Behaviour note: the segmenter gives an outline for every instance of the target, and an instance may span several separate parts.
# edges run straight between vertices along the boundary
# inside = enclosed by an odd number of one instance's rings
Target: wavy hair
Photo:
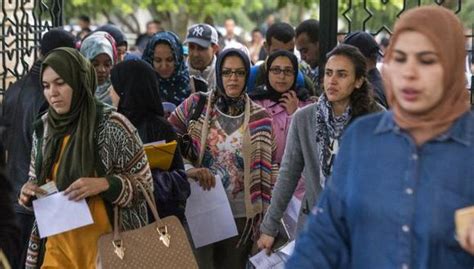
[[[348,58],[352,63],[354,67],[355,71],[355,79],[365,78],[360,88],[356,89],[351,93],[350,98],[350,102],[352,109],[352,119],[356,118],[363,115],[377,110],[377,105],[374,98],[373,88],[367,79],[367,67],[365,58],[358,48],[351,45],[341,44],[337,46],[326,55],[328,59],[333,56],[344,56]]]

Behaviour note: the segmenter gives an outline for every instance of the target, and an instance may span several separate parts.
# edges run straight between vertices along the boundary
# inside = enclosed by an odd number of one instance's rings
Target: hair
[[[359,50],[359,49],[351,45],[341,44],[337,46],[326,55],[328,59],[333,56],[344,56],[350,60],[354,66],[356,79],[364,78],[363,83],[360,88],[356,89],[351,93],[350,97],[350,101],[352,108],[352,116],[354,120],[357,117],[368,113],[374,110],[377,105],[374,99],[373,94],[373,89],[367,79],[367,67],[365,58]]]
[[[274,38],[282,42],[287,43],[291,41],[295,36],[295,32],[293,28],[290,24],[283,22],[279,22],[272,24],[268,29],[266,33],[266,42],[269,47],[271,44],[271,39]]]
[[[255,28],[250,32],[253,33],[257,32],[262,33],[261,29],[257,27],[258,28]]]
[[[92,22],[90,20],[90,17],[86,15],[80,15],[78,18],[80,20],[88,23]]]
[[[161,21],[159,20],[153,19],[155,20],[148,21],[146,24],[146,26],[149,26],[151,24],[156,24],[161,25]]]
[[[315,43],[319,42],[319,21],[314,19],[309,19],[300,23],[297,27],[295,31],[296,31],[296,37],[297,37],[301,34],[306,33],[312,42]]]

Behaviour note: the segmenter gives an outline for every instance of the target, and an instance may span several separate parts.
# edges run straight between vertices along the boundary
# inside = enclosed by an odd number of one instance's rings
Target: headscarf
[[[171,102],[178,106],[180,104],[190,95],[189,74],[187,67],[184,61],[182,44],[180,41],[178,36],[172,32],[164,31],[154,34],[148,43],[142,55],[142,59],[153,67],[154,49],[159,44],[166,44],[170,46],[174,59],[175,69],[170,78],[162,78],[157,71],[155,72],[159,83],[159,93],[164,101]]]
[[[153,69],[145,62],[141,60],[131,60],[117,64],[112,70],[111,75],[111,79],[114,89],[120,97],[120,99],[117,110],[121,114],[125,115],[138,130],[140,136],[145,143],[153,142],[162,126],[164,121],[164,112],[160,96],[158,90],[158,82]]]
[[[106,32],[110,34],[112,36],[116,43],[116,46],[124,46],[122,45],[128,46],[127,38],[126,37],[122,31],[116,26],[112,24],[105,24],[105,25],[98,27],[95,32],[100,31]]]
[[[58,48],[51,51],[45,59],[42,64],[40,73],[41,77],[46,67],[50,67],[72,88],[73,92],[70,109],[68,113],[64,114],[58,114],[50,107],[47,114],[48,132],[44,139],[44,156],[39,156],[37,170],[39,185],[44,184],[51,174],[53,165],[59,158],[61,141],[67,135],[71,135],[68,144],[65,148],[59,163],[56,179],[56,183],[59,190],[64,190],[73,182],[81,177],[94,176],[95,172],[96,157],[96,150],[94,136],[96,125],[102,115],[103,109],[103,105],[95,99],[93,93],[97,83],[95,70],[88,60],[83,57],[78,51],[72,48]]]
[[[50,51],[55,48],[62,47],[68,47],[75,48],[75,37],[69,32],[60,28],[53,28],[44,34],[40,42],[40,49],[42,56],[46,55]]]
[[[243,51],[239,49],[231,48],[222,51],[217,57],[216,66],[216,101],[216,105],[219,110],[224,113],[228,115],[234,116],[239,115],[244,112],[245,108],[246,87],[249,76],[250,70],[250,60],[248,55]],[[237,56],[243,61],[245,70],[246,72],[244,88],[242,90],[240,96],[236,97],[231,97],[226,94],[222,78],[222,69],[225,58],[230,56]]]
[[[112,65],[116,62],[117,56],[115,41],[109,33],[101,31],[97,31],[92,33],[84,39],[81,45],[80,51],[87,59],[91,61],[99,55],[104,53],[108,55],[112,61]],[[97,86],[95,93],[95,95],[99,100],[105,102],[103,103],[111,104],[112,102],[110,95],[110,77],[102,84]]]
[[[284,50],[278,50],[269,55],[265,63],[266,66],[265,71],[265,87],[258,87],[251,95],[252,100],[264,100],[268,99],[274,102],[279,103],[281,98],[283,94],[275,90],[271,85],[269,79],[270,72],[270,68],[275,59],[279,57],[285,57],[289,59],[293,67],[294,79],[293,83],[288,91],[292,90],[296,92],[298,99],[302,101],[306,101],[309,97],[309,91],[304,88],[296,88],[297,77],[299,69],[297,57],[292,53],[288,51]]]
[[[433,44],[440,59],[444,72],[444,90],[441,101],[437,104],[435,108],[421,115],[414,115],[404,110],[397,101],[394,95],[391,83],[387,78],[391,75],[385,67],[383,71],[385,79],[387,98],[388,102],[394,113],[394,119],[398,126],[409,132],[414,137],[416,144],[420,145],[448,130],[455,120],[469,110],[468,94],[465,88],[464,63],[466,54],[464,46],[465,36],[464,38],[463,27],[459,20],[451,10],[437,6],[425,6],[423,7],[415,8],[403,13],[395,25],[395,29],[385,56],[385,63],[388,64],[392,60],[394,47],[401,33],[408,31],[416,31],[426,36]]]

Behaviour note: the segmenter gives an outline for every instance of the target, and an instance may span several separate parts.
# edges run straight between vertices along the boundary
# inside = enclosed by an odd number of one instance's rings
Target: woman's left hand
[[[109,184],[106,178],[87,178],[83,177],[78,179],[71,184],[65,191],[65,195],[68,195],[70,200],[78,201],[82,199],[96,195],[105,191],[109,189]]]
[[[471,224],[466,232],[464,237],[459,239],[462,248],[466,251],[472,255],[474,255],[474,218],[472,219],[471,220]]]
[[[299,100],[297,96],[296,97],[296,92],[292,90],[291,90],[288,92],[281,95],[283,96],[280,100],[281,104],[286,110],[289,115],[292,115],[297,109],[299,104]]]

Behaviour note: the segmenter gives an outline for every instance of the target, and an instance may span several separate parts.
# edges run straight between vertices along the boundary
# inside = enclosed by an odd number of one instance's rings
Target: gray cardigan
[[[321,191],[319,166],[318,147],[316,141],[316,112],[317,102],[300,109],[294,114],[287,137],[286,145],[278,177],[274,188],[272,194],[271,202],[260,228],[263,233],[275,237],[278,232],[279,221],[282,217],[293,195],[301,175],[304,176],[306,190],[302,202],[297,225],[297,231],[301,230],[308,214],[315,203]]]

